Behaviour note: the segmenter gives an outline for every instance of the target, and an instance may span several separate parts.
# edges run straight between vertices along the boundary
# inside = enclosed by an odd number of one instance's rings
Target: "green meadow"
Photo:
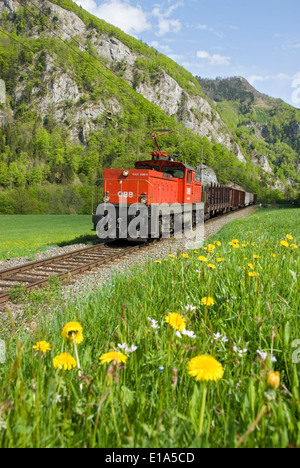
[[[184,252],[135,267],[128,273],[114,276],[110,283],[94,292],[63,301],[60,288],[56,283],[50,292],[34,292],[26,299],[23,320],[24,328],[16,332],[13,315],[9,313],[12,331],[5,337],[7,362],[0,364],[0,447],[162,447],[166,448],[215,447],[300,447],[300,409],[299,376],[300,368],[299,271],[300,209],[260,210],[247,217],[230,223],[196,251]],[[194,375],[190,370],[197,356],[209,356],[213,359],[207,367],[201,365],[202,358],[194,364]],[[70,321],[75,323],[63,329]],[[68,363],[69,369],[62,368]]]
[[[33,256],[37,253],[45,251],[52,247],[62,246],[73,243],[87,242],[96,238],[96,233],[91,232],[92,228],[92,223],[91,216],[81,215],[76,216],[70,215],[0,215],[0,260],[5,260],[9,258],[28,256]]]

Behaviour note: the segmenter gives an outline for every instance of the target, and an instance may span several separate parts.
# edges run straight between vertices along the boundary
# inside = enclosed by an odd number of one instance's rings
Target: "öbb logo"
[[[133,192],[124,192],[120,191],[119,193],[118,191],[118,196],[121,198],[133,198]]]

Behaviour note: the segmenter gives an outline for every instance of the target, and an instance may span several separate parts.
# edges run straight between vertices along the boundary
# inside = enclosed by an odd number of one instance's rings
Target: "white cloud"
[[[158,29],[155,34],[158,36],[162,36],[170,32],[177,33],[181,30],[181,22],[177,19],[171,19],[170,17],[175,9],[183,5],[180,3],[176,3],[167,9],[163,11],[161,7],[157,6],[152,10],[152,14],[158,21]]]
[[[216,30],[216,29],[205,24],[198,24],[196,27],[196,29],[204,31],[207,31],[212,33],[216,35],[217,37],[222,38],[224,37],[224,35],[223,33]]]
[[[196,29],[203,30],[207,30],[208,29],[208,25],[201,25],[199,24],[196,28]]]
[[[164,51],[162,52],[167,53],[171,52],[171,50],[169,46],[167,45],[163,45],[161,44],[157,41],[152,41],[150,44],[151,46],[160,51]]]
[[[75,0],[75,4],[76,3],[81,6],[85,9],[89,11],[98,9],[97,8],[97,5],[95,1],[93,0]]]
[[[298,40],[294,41],[292,41],[283,43],[282,46],[283,49],[299,49],[300,47],[300,41]]]
[[[75,0],[76,3],[96,16],[118,27],[128,34],[135,35],[139,34],[142,32],[151,28],[151,24],[148,20],[148,16],[140,6],[132,7],[128,1],[116,0],[106,0],[98,6],[94,0]]]
[[[293,78],[289,75],[284,73],[279,73],[277,76],[278,79],[281,80],[289,80]]]
[[[178,62],[184,58],[184,56],[183,55],[175,54],[168,54],[168,57],[173,60],[173,61]]]
[[[231,57],[223,56],[219,54],[210,54],[209,52],[201,50],[203,51],[197,51],[197,57],[202,60],[208,60],[208,63],[212,65],[221,65],[225,66],[230,64]]]
[[[297,74],[291,75],[284,73],[279,73],[275,75],[251,75],[248,79],[249,83],[253,85],[258,82],[260,83],[273,80],[274,81],[291,81],[296,78],[297,78]]]
[[[253,75],[249,77],[248,80],[251,85],[253,85],[258,82],[262,82],[270,80],[272,77],[269,75],[264,75],[266,76],[260,75]]]

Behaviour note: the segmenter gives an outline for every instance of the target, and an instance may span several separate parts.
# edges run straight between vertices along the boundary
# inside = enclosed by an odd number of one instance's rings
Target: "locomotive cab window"
[[[159,172],[159,166],[151,166],[143,165],[139,165],[135,168],[137,169],[144,170],[154,170]]]
[[[175,178],[182,179],[184,178],[184,168],[179,167],[175,166],[176,167],[168,166],[163,166],[162,168],[162,172],[170,175]]]
[[[192,183],[192,176],[193,172],[189,170],[187,170],[186,181],[189,185],[190,184]]]

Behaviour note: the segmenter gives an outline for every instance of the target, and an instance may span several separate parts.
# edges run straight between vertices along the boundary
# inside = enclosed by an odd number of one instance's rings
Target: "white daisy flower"
[[[191,331],[184,329],[183,331],[182,329],[182,334],[187,336],[191,338],[196,338],[197,336],[193,333],[195,332]]]
[[[257,349],[257,353],[262,360],[265,361],[267,359],[268,355],[266,352],[262,352],[258,350]]]

